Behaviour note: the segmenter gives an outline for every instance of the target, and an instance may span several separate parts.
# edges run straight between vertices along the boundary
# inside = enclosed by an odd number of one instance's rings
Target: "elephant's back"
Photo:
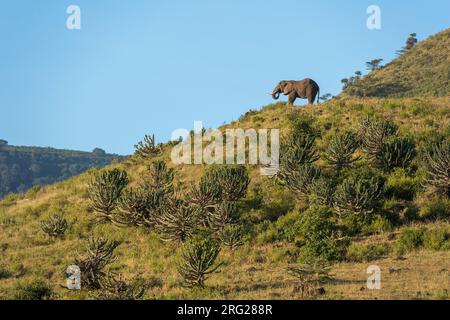
[[[319,85],[314,80],[309,78],[304,78],[306,79],[302,80],[305,84],[305,85],[309,85],[314,87],[319,88]]]

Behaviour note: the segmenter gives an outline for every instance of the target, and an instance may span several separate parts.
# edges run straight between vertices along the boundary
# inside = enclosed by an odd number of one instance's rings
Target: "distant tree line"
[[[92,152],[85,152],[53,149],[51,148],[23,147],[9,146],[6,140],[0,140],[0,197],[10,193],[20,193],[24,192],[33,186],[44,186],[59,181],[64,180],[81,173],[92,167],[102,167],[110,163],[114,159],[121,160],[122,157],[110,154],[106,154],[104,150],[97,148]]]
[[[345,78],[341,80],[342,85],[344,90],[350,87],[357,87],[358,82],[363,76],[361,71],[356,71],[354,75],[348,78]],[[417,34],[412,32],[406,41],[405,46],[395,52],[400,56],[404,54],[410,50],[418,43]],[[383,68],[382,63],[384,59],[379,58],[366,62],[366,69],[371,72]],[[352,89],[352,93],[360,93],[357,89],[353,90]]]

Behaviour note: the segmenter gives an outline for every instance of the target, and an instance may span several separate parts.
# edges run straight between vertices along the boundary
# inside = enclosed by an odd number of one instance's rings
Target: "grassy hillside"
[[[107,154],[98,148],[93,152],[86,152],[67,150],[61,150],[50,148],[28,147],[23,147],[7,145],[5,141],[1,139],[0,144],[0,198],[9,193],[23,192],[34,186],[41,186],[64,180],[94,167],[102,167],[110,163],[114,159],[122,159],[119,155]]]
[[[277,183],[274,178],[260,176],[258,166],[246,166],[251,180],[246,197],[239,201],[240,220],[245,227],[243,245],[234,250],[223,247],[217,259],[224,264],[207,280],[205,289],[190,289],[183,287],[176,267],[181,260],[179,243],[161,241],[159,233],[146,227],[118,227],[109,223],[97,224],[92,222],[96,216],[88,196],[88,183],[99,170],[92,170],[70,179],[21,196],[8,196],[0,202],[0,298],[21,298],[20,293],[32,291],[33,285],[51,289],[55,297],[63,299],[90,299],[95,291],[89,290],[73,291],[65,289],[65,269],[86,251],[87,239],[92,236],[101,236],[122,242],[115,251],[118,259],[109,267],[112,271],[123,274],[128,280],[140,275],[150,284],[144,298],[173,299],[202,298],[215,299],[300,299],[299,280],[288,273],[288,268],[297,266],[303,259],[305,251],[305,235],[297,223],[305,215],[312,200],[300,196]],[[366,230],[348,237],[349,245],[340,258],[330,261],[334,280],[323,285],[326,293],[314,298],[327,299],[401,299],[412,298],[429,299],[448,298],[450,247],[450,204],[447,196],[432,196],[421,184],[425,176],[420,158],[416,156],[405,168],[379,172],[386,181],[387,192],[375,220],[368,225]],[[390,99],[365,99],[341,98],[316,106],[297,108],[280,103],[249,112],[236,121],[221,128],[280,128],[284,138],[294,131],[309,125],[317,134],[317,146],[320,157],[316,165],[333,176],[334,172],[325,161],[324,155],[334,135],[347,129],[358,133],[362,119],[381,117],[395,122],[399,127],[399,134],[414,141],[419,156],[438,136],[446,142],[450,137],[450,97],[436,98]],[[208,166],[196,165],[174,166],[170,161],[171,144],[167,144],[160,155],[146,161],[135,159],[107,167],[127,170],[133,187],[148,176],[147,164],[152,161],[163,160],[175,170],[175,185],[181,195],[199,181]],[[51,238],[41,230],[40,222],[59,212],[67,221],[68,226],[64,239]],[[382,290],[368,290],[366,268],[371,264],[380,266],[382,273]],[[336,177],[341,180],[357,169],[369,170],[373,165],[365,153],[359,150],[355,153],[361,156],[355,163],[355,168]]]
[[[403,97],[428,96],[448,96],[450,93],[450,29],[447,29],[419,43],[413,48],[380,69],[372,72],[368,75],[357,81],[344,90],[344,95],[366,97],[394,97],[398,98]]]

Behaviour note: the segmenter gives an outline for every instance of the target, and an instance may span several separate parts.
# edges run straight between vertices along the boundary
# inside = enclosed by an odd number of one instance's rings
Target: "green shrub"
[[[245,197],[250,180],[247,170],[244,166],[240,165],[236,166],[212,166],[201,178],[199,190],[204,194],[209,194],[211,198],[217,202],[224,201],[237,201],[244,197]]]
[[[412,200],[416,194],[420,189],[420,182],[419,178],[408,175],[406,171],[402,168],[398,168],[391,173],[387,178],[386,187],[386,195],[389,197],[394,197],[398,199],[408,200]]]
[[[22,199],[23,197],[22,195],[13,193],[10,193],[6,195],[1,200],[3,205],[7,206],[15,204],[18,200]]]
[[[134,147],[135,147],[135,156],[140,159],[143,160],[151,159],[153,157],[157,155],[161,152],[161,147],[160,145],[156,145],[155,140],[155,136],[153,135],[147,135],[146,133],[143,140],[138,142]]]
[[[53,292],[51,288],[44,282],[40,280],[35,280],[25,283],[18,283],[14,289],[14,300],[49,300],[53,298]]]
[[[375,119],[368,117],[361,122],[359,135],[362,142],[362,148],[370,157],[375,158],[377,154],[379,154],[387,140],[391,137],[396,136],[398,132],[398,126],[390,120],[384,119]]]
[[[9,270],[4,267],[0,265],[0,280],[2,279],[6,279],[12,276],[12,274]]]
[[[322,285],[331,281],[333,277],[330,273],[331,267],[325,263],[321,261],[316,261],[310,264],[303,264],[297,267],[292,268],[288,269],[289,274],[297,278],[299,285],[295,287],[295,291],[299,293],[301,298],[313,297],[324,293]]]
[[[106,275],[105,268],[116,260],[117,257],[114,254],[114,250],[120,245],[120,241],[111,241],[101,237],[99,238],[90,238],[87,245],[86,254],[75,259],[74,264],[80,268],[81,276],[81,281],[82,287],[97,289],[101,288],[101,283],[104,279]]]
[[[423,238],[423,246],[425,249],[436,250],[446,250],[450,249],[450,233],[448,227],[438,227],[440,228],[430,229],[425,232]]]
[[[241,226],[237,225],[227,225],[221,230],[219,234],[219,238],[223,244],[232,250],[234,250],[238,247],[242,245],[242,237],[243,229]]]
[[[415,144],[411,139],[407,138],[398,138],[396,137],[386,142],[385,142],[375,155],[376,162],[378,166],[387,172],[389,172],[398,167],[402,167],[404,168],[408,166],[414,158],[416,153],[415,150]]]
[[[321,170],[315,166],[310,164],[303,164],[298,167],[294,170],[288,172],[284,171],[280,171],[279,176],[279,180],[281,184],[285,186],[292,191],[296,192],[300,195],[304,196],[308,195],[311,189],[313,182],[318,179],[321,173]]]
[[[303,239],[302,252],[300,258],[300,262],[309,263],[315,261],[331,261],[340,260],[344,257],[347,244],[345,240],[337,238],[339,231],[336,226],[336,222],[332,220],[332,213],[329,207],[323,206],[312,206],[302,214],[298,225],[299,231]]]
[[[188,240],[197,230],[199,226],[199,221],[200,211],[196,208],[181,200],[172,200],[155,219],[155,228],[159,233],[160,237],[163,241],[184,242]]]
[[[220,247],[219,244],[209,239],[204,240],[192,241],[184,245],[182,252],[182,259],[178,267],[178,271],[184,281],[184,285],[191,288],[196,287],[204,288],[204,284],[207,279],[207,276],[217,271],[221,264],[214,264],[220,251]]]
[[[333,136],[326,150],[325,154],[325,158],[328,164],[337,171],[341,170],[342,168],[351,167],[353,163],[360,158],[353,156],[355,152],[359,145],[359,139],[354,133],[350,132],[344,132],[346,133],[337,134]]]
[[[360,245],[353,242],[349,247],[347,251],[347,261],[362,263],[360,262],[368,262],[379,259],[390,253],[390,247],[385,244],[378,244]]]
[[[426,220],[437,220],[441,219],[444,220],[450,218],[450,199],[445,198],[441,197],[438,197],[427,200],[421,208],[419,213],[420,217]]]
[[[305,135],[310,136],[316,138],[321,135],[321,131],[315,122],[315,118],[306,113],[300,111],[294,111],[288,115],[289,125],[290,131],[292,135]]]
[[[208,223],[211,229],[216,230],[222,230],[226,226],[231,223],[236,223],[239,219],[239,214],[237,204],[236,202],[232,202],[224,201],[215,206],[214,210],[212,212],[208,212],[207,219],[208,219]]]
[[[419,210],[416,206],[412,205],[410,205],[403,209],[403,219],[407,222],[409,222],[414,221],[419,219]]]
[[[423,245],[426,228],[422,227],[420,228],[413,228],[403,229],[400,234],[397,240],[396,245],[396,252],[401,253],[409,252],[422,247]]]
[[[36,185],[32,187],[27,191],[26,196],[30,198],[32,198],[36,196],[43,188],[42,186]]]
[[[334,181],[330,178],[327,178],[324,174],[319,178],[314,180],[310,183],[308,187],[309,195],[309,202],[312,204],[330,206],[332,206],[335,189]]]
[[[432,189],[436,192],[442,195],[450,196],[450,141],[442,140],[444,141],[433,143],[423,151],[422,159],[423,167],[426,173],[426,177],[424,180],[424,185]]]
[[[371,220],[366,223],[362,224],[361,229],[361,233],[365,235],[377,234],[391,231],[395,228],[394,227],[393,223],[386,217],[379,215],[375,215]]]
[[[261,219],[264,220],[275,221],[279,218],[283,216],[293,209],[295,205],[295,198],[291,191],[281,189],[275,190],[265,197],[262,206],[261,210],[262,214]]]
[[[106,170],[99,173],[90,181],[88,188],[89,196],[93,210],[98,213],[97,221],[112,221],[112,214],[116,206],[118,200],[129,181],[127,174],[124,170],[114,169],[112,170]]]
[[[312,164],[319,159],[315,143],[315,137],[308,135],[297,133],[296,134],[292,134],[281,144],[280,157],[280,169],[277,175],[277,179],[279,183],[296,192],[306,195],[308,186],[321,172]]]
[[[147,167],[148,175],[137,187],[124,190],[117,202],[117,208],[110,216],[111,221],[116,225],[123,226],[145,226],[150,228],[154,227],[156,216],[168,206],[173,195],[174,189],[173,185],[174,169],[170,168],[162,161],[154,161]]]
[[[96,291],[93,295],[95,299],[102,300],[137,300],[141,299],[144,295],[146,291],[148,286],[142,278],[136,278],[129,282],[124,279],[121,274],[117,275],[110,274],[102,281],[100,290]]]
[[[399,253],[403,253],[415,250],[416,249],[443,250],[448,250],[450,247],[450,231],[447,226],[439,227],[433,227],[428,229],[424,227],[414,228],[410,228],[402,230],[398,239],[396,243],[396,251]]]
[[[48,219],[42,221],[41,224],[41,228],[48,236],[56,238],[64,237],[65,232],[68,226],[67,221],[63,216],[58,214],[55,214]]]
[[[292,243],[296,241],[299,236],[299,232],[298,227],[296,224],[300,218],[300,213],[297,211],[292,211],[282,216],[275,222],[270,224],[267,230],[257,235],[257,241],[262,244],[268,243],[272,243],[278,241],[286,241]]]
[[[375,171],[365,168],[351,171],[349,176],[337,187],[334,195],[333,208],[339,217],[342,223],[347,226],[349,233],[357,233],[363,224],[370,223],[375,213],[381,209],[384,200],[385,184],[385,179]]]

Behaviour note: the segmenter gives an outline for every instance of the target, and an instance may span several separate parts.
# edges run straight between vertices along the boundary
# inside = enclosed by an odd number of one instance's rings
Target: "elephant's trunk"
[[[272,93],[272,98],[275,100],[279,99],[280,94],[281,92],[281,88],[278,86],[277,86]]]

